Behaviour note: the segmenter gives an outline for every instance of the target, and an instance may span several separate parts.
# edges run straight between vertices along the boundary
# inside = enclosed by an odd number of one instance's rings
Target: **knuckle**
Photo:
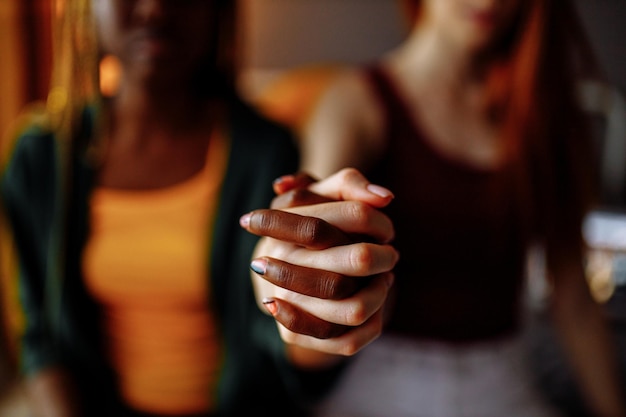
[[[356,169],[351,167],[346,167],[348,168],[343,168],[339,173],[341,180],[345,183],[350,183],[361,178],[361,176],[360,172]]]
[[[309,217],[305,217],[298,231],[299,237],[299,241],[306,245],[312,245],[316,243],[320,242],[324,232],[324,221],[318,218]]]
[[[367,225],[370,219],[372,210],[370,206],[363,202],[357,201],[351,201],[345,205],[345,211],[347,216],[359,225]]]
[[[324,277],[317,281],[317,291],[321,297],[326,298],[335,298],[337,294],[337,287],[335,282],[332,278]]]
[[[341,354],[345,356],[352,356],[359,352],[359,351],[361,347],[359,343],[355,340],[351,338],[351,339],[345,342],[341,350]]]
[[[343,344],[342,348],[340,353],[345,356],[353,356],[356,354],[368,344],[368,342],[359,341],[356,337],[352,337]],[[377,327],[373,333],[369,334],[370,340],[374,340],[379,337],[382,333],[382,321],[381,326]]]
[[[294,272],[290,268],[282,266],[277,266],[275,270],[275,275],[274,280],[281,286],[285,288],[291,288],[297,278]]]
[[[338,275],[332,278],[329,278],[319,285],[324,285],[328,295],[328,298],[339,300],[351,296],[354,292],[356,288],[356,284],[354,280],[355,279],[343,277]]]
[[[359,301],[351,304],[349,309],[347,311],[344,319],[347,324],[351,326],[358,326],[364,323],[369,317],[366,306],[363,301]]]
[[[399,253],[394,247],[390,246],[388,246],[388,247],[391,252],[391,270],[397,264],[400,258],[400,254]]]
[[[375,261],[375,259],[371,245],[360,243],[353,246],[350,253],[349,258],[350,265],[354,272],[354,275],[371,275],[369,272],[371,271]]]

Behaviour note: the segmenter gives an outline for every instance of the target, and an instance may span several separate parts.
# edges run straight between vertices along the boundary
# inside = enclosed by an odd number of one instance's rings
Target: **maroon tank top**
[[[502,336],[517,329],[524,262],[525,246],[519,214],[514,203],[514,192],[503,170],[481,169],[445,156],[425,140],[419,127],[389,76],[378,67],[371,67],[366,73],[369,84],[384,112],[387,148],[370,175],[371,180],[392,189],[396,197],[386,210],[394,222],[396,233],[394,244],[401,254],[396,269],[395,299],[387,331],[415,337],[461,342]]]

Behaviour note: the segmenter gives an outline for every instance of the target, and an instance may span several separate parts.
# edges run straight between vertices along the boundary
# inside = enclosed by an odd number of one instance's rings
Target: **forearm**
[[[76,387],[68,374],[59,368],[49,368],[27,378],[25,382],[31,408],[34,417],[77,417],[81,416],[80,408],[76,391]]]
[[[620,393],[616,351],[608,326],[602,315],[600,306],[588,296],[575,303],[557,303],[554,307],[552,313],[558,333],[587,404],[598,417],[621,417],[626,416],[623,400]]]

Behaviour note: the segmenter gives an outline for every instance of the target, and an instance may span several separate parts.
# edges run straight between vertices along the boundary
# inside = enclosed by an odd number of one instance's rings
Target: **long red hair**
[[[538,228],[532,228],[550,239],[570,238],[579,241],[582,218],[596,201],[597,178],[592,140],[577,96],[578,82],[583,77],[600,75],[590,46],[573,4],[570,0],[524,0],[519,2],[519,7],[510,27],[495,40],[486,57],[487,111],[500,128],[501,135],[520,196],[520,209],[525,219]],[[412,23],[419,22],[421,0],[403,0],[406,14]]]

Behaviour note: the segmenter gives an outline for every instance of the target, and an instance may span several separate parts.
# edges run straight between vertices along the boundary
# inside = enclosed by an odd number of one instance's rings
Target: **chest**
[[[386,150],[381,156],[371,179],[393,190],[396,197],[388,210],[396,226],[398,237],[406,235],[409,242],[424,241],[424,247],[446,250],[458,244],[460,250],[465,252],[467,247],[479,239],[487,241],[501,241],[509,239],[507,235],[518,229],[521,221],[516,206],[516,190],[507,170],[503,168],[486,168],[454,155],[448,154],[425,139],[424,134],[416,129],[401,128],[389,130],[387,134],[388,141]]]
[[[104,304],[116,305],[124,302],[135,305],[205,305],[207,297],[208,255],[210,250],[211,218],[215,215],[215,188],[198,176],[174,187],[150,191],[124,191],[108,189],[96,189],[91,200],[91,235],[86,247],[83,261],[84,274],[91,292]]]
[[[409,123],[422,134],[422,140],[435,150],[445,156],[464,164],[481,169],[491,169],[498,166],[501,162],[503,153],[502,141],[500,140],[499,129],[487,119],[482,107],[477,104],[471,104],[449,103],[450,100],[416,99],[408,115]]]
[[[209,138],[182,138],[178,140],[147,142],[140,145],[135,143],[127,143],[122,140],[111,140],[106,150],[104,162],[99,172],[98,180],[99,184],[106,187],[126,189],[151,189],[172,186],[189,178],[201,171],[206,161],[207,150],[209,146]]]

